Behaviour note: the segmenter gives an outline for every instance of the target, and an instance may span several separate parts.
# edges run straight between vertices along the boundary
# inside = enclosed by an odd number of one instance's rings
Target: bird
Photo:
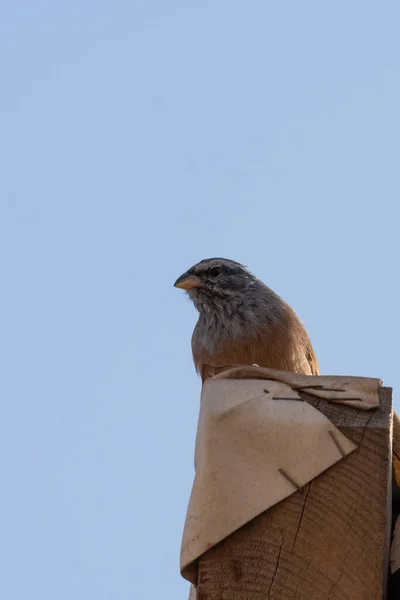
[[[192,336],[192,352],[196,371],[205,379],[203,372],[205,366],[220,367],[226,365],[253,365],[308,375],[320,375],[320,370],[315,351],[305,327],[291,306],[240,263],[226,258],[209,258],[200,261],[182,274],[174,283],[174,287],[182,289],[188,294],[199,314]]]

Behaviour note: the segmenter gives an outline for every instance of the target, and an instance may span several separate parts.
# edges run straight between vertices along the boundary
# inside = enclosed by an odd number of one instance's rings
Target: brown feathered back
[[[200,347],[198,351],[193,350],[193,356],[196,369],[199,373],[203,373],[203,366],[209,365],[216,367],[230,364],[256,364],[261,367],[265,367],[310,375],[320,375],[320,371],[317,358],[310,339],[305,328],[295,313],[288,311],[284,318],[278,323],[267,330],[263,328],[255,338],[234,339],[223,342],[219,351],[210,353],[207,349]]]

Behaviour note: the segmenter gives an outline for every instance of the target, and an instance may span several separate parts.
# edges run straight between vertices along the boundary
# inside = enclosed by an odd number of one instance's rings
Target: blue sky
[[[400,74],[398,29],[400,10],[398,2],[281,2],[220,0],[196,2],[179,0],[34,2],[4,0],[0,6],[1,120],[0,146],[2,317],[1,321],[2,409],[0,442],[1,496],[0,596],[9,600],[36,598],[43,600],[130,600],[187,599],[187,584],[179,576],[179,546],[193,474],[193,450],[201,386],[191,363],[190,337],[197,315],[183,293],[171,287],[176,277],[200,258],[222,255],[242,262],[293,305],[309,329],[323,373],[373,376],[396,388],[400,385],[398,354],[399,326],[399,228]]]

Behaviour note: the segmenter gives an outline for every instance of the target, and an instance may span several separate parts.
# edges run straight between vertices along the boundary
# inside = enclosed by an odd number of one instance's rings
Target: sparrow
[[[199,317],[192,336],[192,352],[196,371],[202,375],[204,366],[218,367],[225,365],[254,365],[309,375],[319,375],[320,371],[316,355],[305,327],[295,312],[284,300],[240,263],[232,260],[221,258],[208,258],[200,261],[185,272],[175,281],[174,286],[186,291],[199,313]]]

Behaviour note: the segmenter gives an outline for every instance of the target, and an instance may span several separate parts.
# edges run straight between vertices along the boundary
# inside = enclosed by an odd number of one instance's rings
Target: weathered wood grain
[[[358,448],[355,452],[326,471],[302,489],[242,527],[199,559],[197,600],[382,600],[385,595],[390,526],[389,505],[391,482],[391,444],[392,394],[390,388],[380,388],[380,409],[366,412],[305,396],[302,397],[323,412]]]

